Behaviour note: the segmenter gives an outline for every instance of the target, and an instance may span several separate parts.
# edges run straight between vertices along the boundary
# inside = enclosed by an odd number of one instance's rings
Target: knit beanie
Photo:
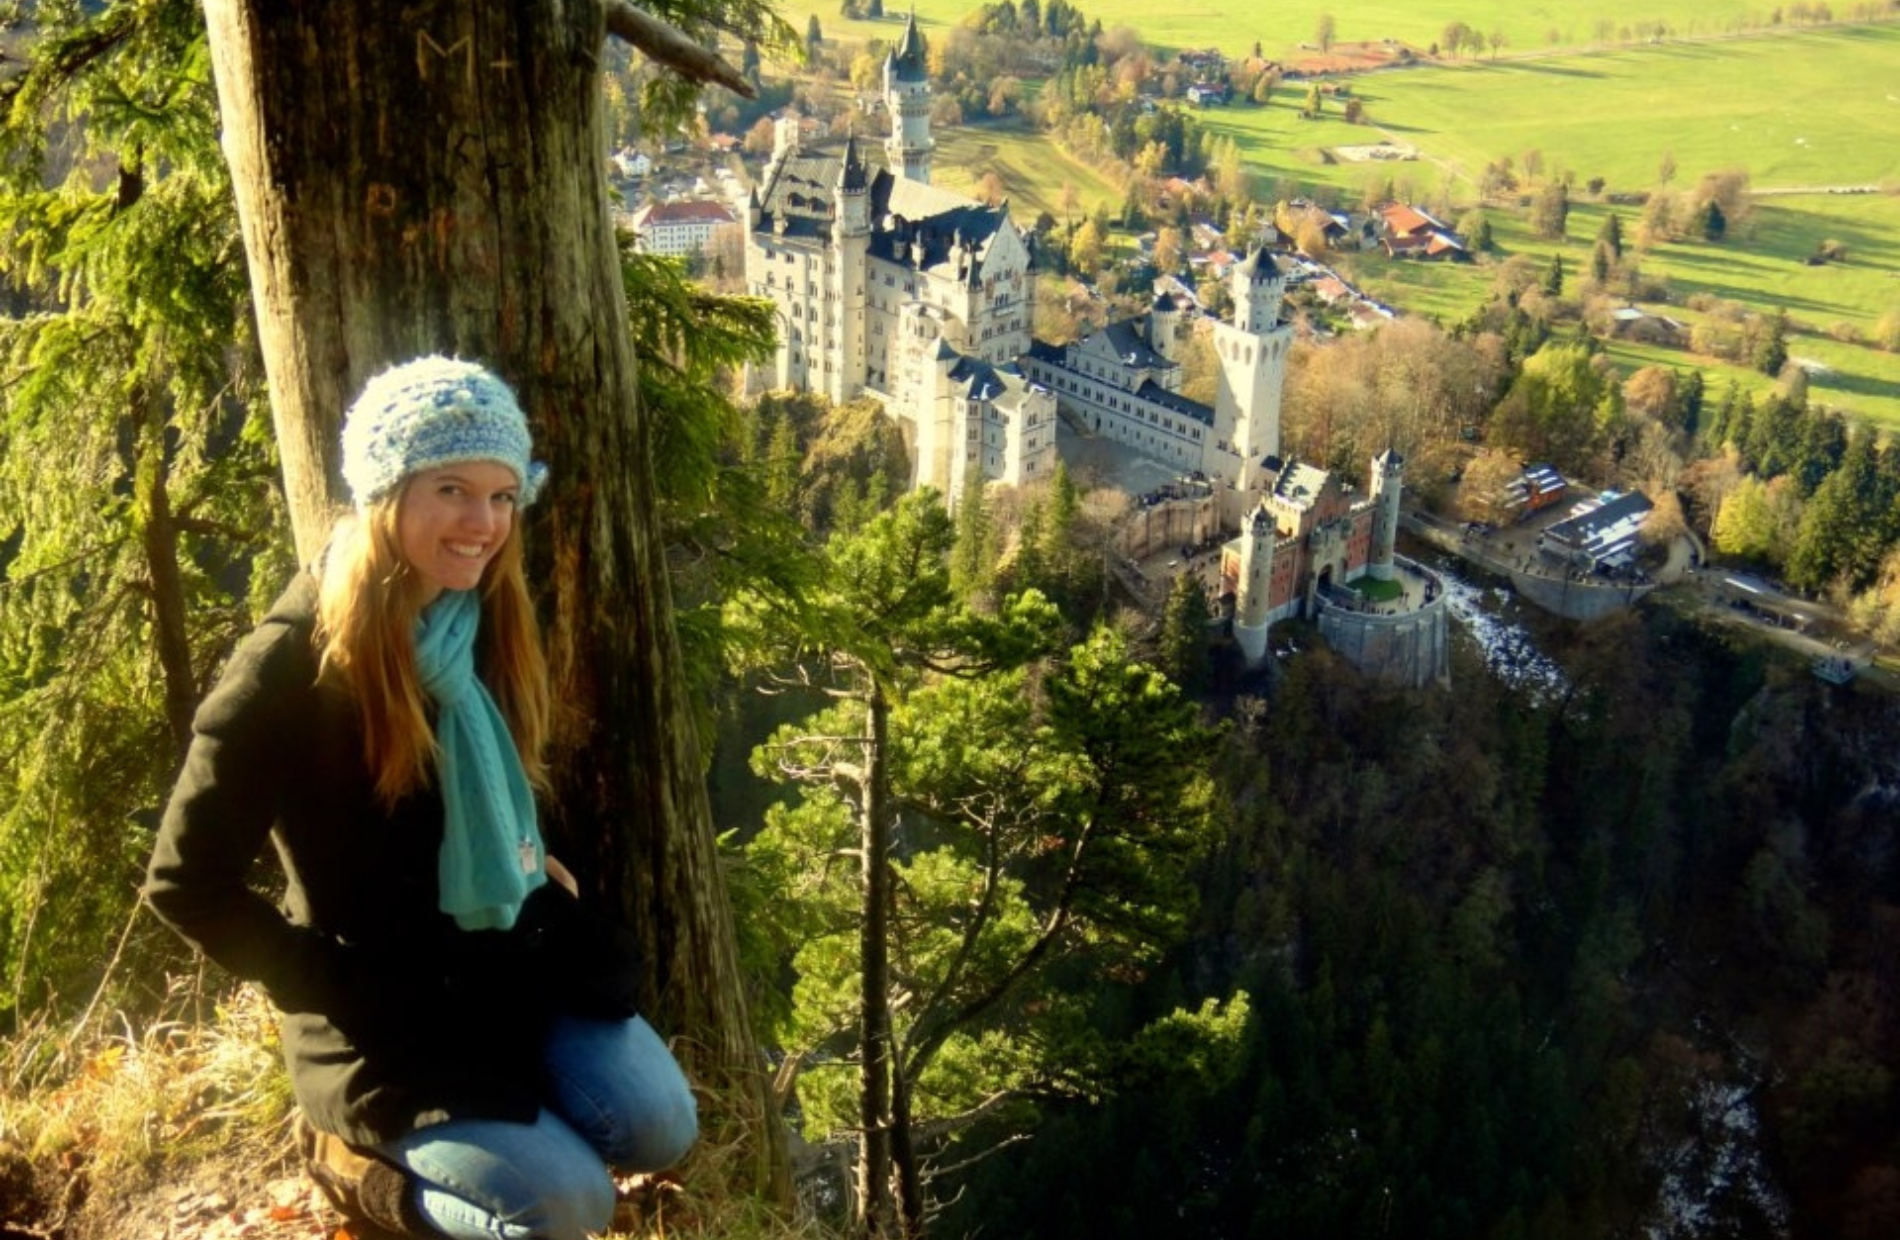
[[[531,442],[525,418],[512,390],[487,368],[472,362],[432,355],[401,363],[373,377],[347,411],[342,435],[343,473],[359,511],[393,492],[406,477],[423,470],[472,461],[492,462],[512,469],[520,483],[519,504],[530,504],[546,482],[547,466],[530,459]]]

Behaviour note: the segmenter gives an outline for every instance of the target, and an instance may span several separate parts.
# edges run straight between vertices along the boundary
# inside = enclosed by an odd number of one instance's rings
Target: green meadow
[[[1069,156],[1037,132],[1020,126],[988,125],[959,126],[933,135],[936,143],[932,161],[932,183],[969,194],[986,172],[995,171],[1009,192],[1011,216],[1026,225],[1044,211],[1057,218],[1062,218],[1061,191],[1065,184],[1074,185],[1079,195],[1078,214],[1088,214],[1104,203],[1114,210],[1120,207],[1123,193],[1091,166]]]
[[[1618,49],[1596,53],[1364,75],[1353,81],[1371,123],[1449,163],[1474,182],[1490,159],[1541,149],[1548,165],[1572,170],[1580,181],[1602,176],[1612,189],[1651,187],[1665,151],[1674,155],[1679,181],[1728,166],[1746,167],[1756,187],[1869,184],[1900,176],[1900,25],[1888,24],[1747,39]]]
[[[1166,51],[1214,46],[1231,55],[1245,55],[1257,40],[1267,56],[1285,60],[1299,57],[1302,43],[1313,43],[1321,14],[1333,15],[1336,42],[1397,39],[1423,50],[1439,39],[1448,23],[1459,20],[1484,34],[1503,33],[1506,51],[1596,45],[1601,23],[1607,23],[1613,42],[1639,38],[1638,28],[1664,22],[1674,34],[1698,36],[1728,33],[1742,26],[1762,26],[1780,6],[1758,0],[1583,0],[1573,3],[1551,0],[1528,4],[1507,0],[1461,0],[1457,4],[1425,5],[1383,0],[1345,4],[1332,0],[1282,0],[1269,6],[1256,0],[1202,0],[1167,6],[1160,17],[1148,0],[1080,0],[1075,6],[1106,29],[1124,25],[1139,30],[1150,45]],[[886,0],[886,18],[881,21],[852,21],[840,16],[840,4],[823,0],[793,0],[780,10],[801,34],[814,13],[827,37],[863,41],[873,38],[894,40],[910,7],[901,0]],[[927,38],[982,8],[971,0],[916,0],[915,13]],[[1843,0],[1833,7],[1844,16],[1853,10],[1853,0]]]

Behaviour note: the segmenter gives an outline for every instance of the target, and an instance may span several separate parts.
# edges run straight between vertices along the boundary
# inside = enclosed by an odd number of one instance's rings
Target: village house
[[[646,154],[627,146],[614,153],[610,160],[614,167],[616,174],[622,179],[631,180],[645,178],[652,170],[653,164],[651,158]]]
[[[1388,257],[1412,257],[1428,259],[1463,259],[1469,257],[1464,241],[1452,228],[1421,209],[1408,204],[1391,203],[1380,211],[1380,242]]]
[[[1611,312],[1611,333],[1614,337],[1642,343],[1669,346],[1681,346],[1689,336],[1688,326],[1680,321],[1631,306],[1626,306]]]

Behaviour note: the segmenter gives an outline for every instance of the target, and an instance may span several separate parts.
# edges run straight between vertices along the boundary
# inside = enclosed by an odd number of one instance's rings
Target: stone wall
[[[1509,574],[1516,591],[1528,600],[1557,615],[1576,621],[1591,621],[1631,606],[1655,588],[1653,584],[1621,584],[1575,580],[1514,570]]]
[[[1129,512],[1117,534],[1117,549],[1127,558],[1139,560],[1157,552],[1186,545],[1199,545],[1209,540],[1220,529],[1215,498],[1211,494],[1199,497],[1163,500]]]
[[[1416,609],[1393,614],[1354,611],[1334,606],[1323,607],[1318,618],[1320,630],[1328,645],[1369,676],[1419,688],[1431,684],[1449,686],[1449,643],[1447,597],[1442,588],[1433,600]]]

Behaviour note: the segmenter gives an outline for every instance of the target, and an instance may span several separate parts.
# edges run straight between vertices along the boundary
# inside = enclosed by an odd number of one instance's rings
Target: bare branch
[[[637,8],[628,0],[607,0],[605,8],[607,27],[610,33],[633,45],[651,59],[697,82],[714,82],[748,98],[755,97],[756,91],[738,72],[714,53],[695,43],[674,27]]]

